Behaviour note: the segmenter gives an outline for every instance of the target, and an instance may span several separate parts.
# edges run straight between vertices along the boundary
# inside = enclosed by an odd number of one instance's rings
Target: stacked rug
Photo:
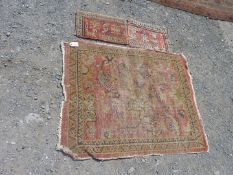
[[[206,16],[210,18],[215,19],[224,20],[233,22],[233,1],[231,0],[151,0],[151,1],[167,6],[183,10],[194,13],[195,14]]]

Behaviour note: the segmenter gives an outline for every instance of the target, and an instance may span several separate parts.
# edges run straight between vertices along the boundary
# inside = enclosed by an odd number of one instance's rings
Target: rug
[[[136,21],[125,19],[127,20],[120,19],[88,12],[84,11],[79,11],[76,15],[76,32],[78,37],[89,39],[108,42],[112,43],[117,44],[127,45],[131,47],[137,47],[142,48],[159,51],[167,51],[167,33],[166,29],[158,26],[150,25]]]
[[[128,26],[128,30],[129,46],[134,47],[143,48],[151,50],[160,51],[167,51],[167,41],[166,43],[167,37],[167,33],[166,29],[158,26],[153,26],[143,23],[137,21],[133,21],[131,20],[127,22]]]
[[[122,19],[114,18],[102,15],[100,15],[88,12],[81,11],[77,13],[76,14],[76,30],[77,36],[84,38],[92,39],[97,40],[114,43],[119,44],[128,44],[127,31],[127,25],[126,21]]]
[[[206,16],[213,19],[225,20],[233,22],[233,1],[231,0],[151,0],[151,1],[162,4],[163,5],[171,7],[176,8],[190,12],[201,15]]]
[[[60,132],[60,136],[58,148],[71,156],[75,159],[86,159],[90,158],[101,159],[110,159],[123,158],[144,155],[153,155],[183,153],[191,153],[204,152],[208,151],[208,146],[195,100],[195,98],[190,76],[187,67],[186,61],[182,55],[151,51],[143,49],[130,48],[79,41],[79,43],[74,44],[64,43],[64,74],[63,83],[65,98],[62,107]]]

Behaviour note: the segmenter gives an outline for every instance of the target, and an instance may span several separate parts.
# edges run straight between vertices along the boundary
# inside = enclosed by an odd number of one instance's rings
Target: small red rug
[[[93,13],[81,11],[76,14],[76,28],[77,36],[88,39],[103,41],[112,43],[116,44],[120,44],[127,45],[131,47],[138,47],[152,50],[161,51],[167,51],[167,33],[166,29],[158,26],[153,26],[136,21],[126,20],[100,15]]]
[[[114,18],[93,13],[81,11],[76,14],[76,30],[77,36],[90,39],[97,40],[114,43],[119,44],[124,44],[124,45],[128,44],[127,27],[127,21],[126,21],[122,19]]]
[[[190,12],[201,15],[211,17],[209,18],[216,19],[225,20],[233,22],[233,0],[151,0],[151,1],[162,4],[163,5],[171,7],[176,8]]]
[[[186,61],[182,55],[151,51],[143,49],[138,49],[96,44],[81,41],[78,43],[64,43],[64,85],[65,100],[62,106],[61,124],[60,133],[59,148],[76,159],[86,159],[90,158],[103,159],[111,159],[129,157],[141,155],[154,155],[163,154],[186,153],[206,152],[208,147],[201,120],[196,103],[190,75],[187,69]]]

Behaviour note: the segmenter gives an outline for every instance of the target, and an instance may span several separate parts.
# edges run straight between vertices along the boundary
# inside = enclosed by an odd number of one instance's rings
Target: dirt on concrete
[[[34,0],[0,0],[0,140],[0,174],[7,175],[129,175],[233,175],[233,170],[233,37],[233,23],[218,21],[162,6],[146,0]],[[60,45],[62,41],[75,41],[74,30],[75,13],[77,8],[111,16],[132,19],[143,22],[167,27],[170,42],[169,47],[171,52],[182,52],[187,57],[199,108],[202,117],[210,148],[209,153],[175,155],[151,156],[105,161],[88,160],[84,161],[75,161],[61,152],[56,150],[60,111],[61,104],[63,97],[61,82],[62,76],[62,56]]]

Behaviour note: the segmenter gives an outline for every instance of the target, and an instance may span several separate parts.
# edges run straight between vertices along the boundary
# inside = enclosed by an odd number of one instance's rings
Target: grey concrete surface
[[[139,175],[233,175],[233,170],[233,46],[233,23],[216,21],[181,11],[161,6],[146,0],[34,0],[0,0],[0,174],[7,175],[124,175],[128,174]],[[59,121],[60,106],[63,98],[61,83],[62,73],[62,56],[60,48],[60,41],[74,41],[74,14],[77,8],[123,18],[127,17],[135,20],[167,27],[169,32],[170,50],[174,52],[183,52],[187,57],[199,108],[208,138],[210,153],[175,155],[153,156],[105,161],[88,160],[84,161],[75,161],[61,152],[56,150],[56,145],[58,141],[57,132]]]

